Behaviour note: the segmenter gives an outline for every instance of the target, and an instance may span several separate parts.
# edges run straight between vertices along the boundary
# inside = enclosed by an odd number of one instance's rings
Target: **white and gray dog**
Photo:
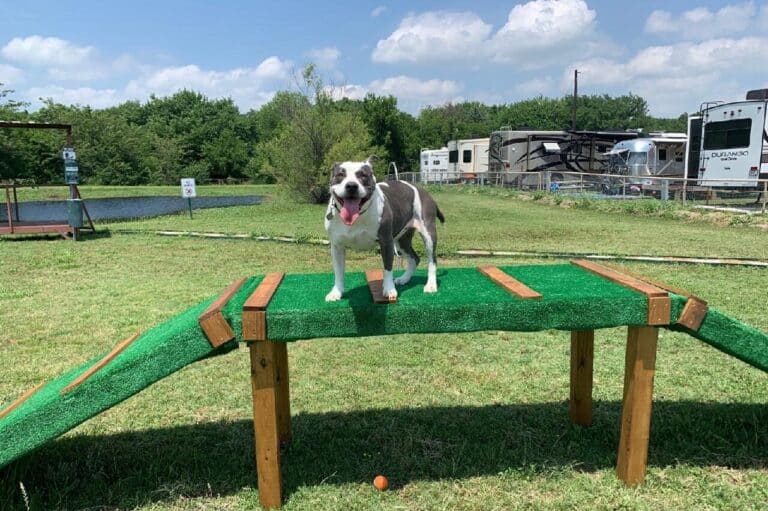
[[[376,184],[370,156],[366,161],[336,163],[332,171],[330,189],[331,195],[325,219],[325,227],[329,236],[335,280],[333,288],[326,296],[326,301],[340,300],[344,292],[345,249],[368,250],[379,245],[384,266],[383,295],[391,300],[397,299],[396,285],[406,284],[411,278],[419,262],[419,258],[412,246],[413,234],[418,231],[424,241],[428,267],[428,278],[423,292],[432,293],[437,291],[435,250],[437,241],[436,218],[444,223],[444,217],[431,196],[425,191],[403,181],[396,181]],[[392,271],[395,250],[408,258],[407,268],[401,276],[394,280]]]

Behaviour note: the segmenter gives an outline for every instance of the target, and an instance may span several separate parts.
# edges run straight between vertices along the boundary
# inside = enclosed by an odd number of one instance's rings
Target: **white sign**
[[[191,198],[196,197],[196,187],[194,178],[182,178],[181,183],[182,197],[187,198]]]

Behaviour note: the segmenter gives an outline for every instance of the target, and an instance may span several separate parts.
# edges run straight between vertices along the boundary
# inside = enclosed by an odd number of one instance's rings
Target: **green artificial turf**
[[[645,296],[570,264],[552,265],[506,266],[500,268],[542,295],[541,299],[520,299],[505,290],[474,268],[451,268],[438,271],[439,293],[424,294],[422,288],[426,280],[424,273],[417,273],[408,285],[399,287],[398,303],[383,305],[373,303],[363,273],[346,274],[346,292],[342,301],[325,302],[324,297],[333,284],[333,274],[288,274],[281,283],[267,309],[268,338],[274,341],[413,333],[437,333],[494,330],[502,331],[587,330],[629,325],[646,325],[647,301]],[[236,347],[236,340],[213,350],[198,324],[198,317],[212,301],[213,297],[144,333],[106,366],[71,392],[61,396],[60,391],[101,358],[96,358],[48,383],[0,422],[0,467],[47,442],[187,365],[207,357],[224,353]],[[688,333],[756,367],[768,371],[768,336],[711,308],[699,331]],[[242,335],[241,311],[244,302],[261,281],[261,277],[251,277],[222,310],[239,339]],[[672,324],[679,317],[686,298],[672,294]]]
[[[49,382],[0,421],[0,467],[62,434],[88,419],[110,408],[159,380],[194,362],[210,356],[225,353],[237,347],[236,339],[213,349],[198,324],[198,317],[216,297],[212,298],[145,332],[105,366],[78,386],[62,396],[59,392],[103,357],[103,354]],[[241,313],[243,303],[262,279],[250,278],[233,297],[223,311],[239,338],[242,332]]]

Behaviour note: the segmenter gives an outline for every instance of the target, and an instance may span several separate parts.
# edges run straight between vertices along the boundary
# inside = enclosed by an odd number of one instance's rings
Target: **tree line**
[[[387,162],[394,161],[401,171],[417,170],[420,148],[440,148],[453,139],[483,137],[502,126],[551,130],[570,128],[572,97],[550,98],[540,97],[507,104],[487,105],[477,102],[463,102],[423,108],[416,116],[399,110],[395,97],[369,94],[362,99],[338,99],[310,64],[301,72],[294,90],[281,91],[259,109],[241,112],[231,99],[212,99],[188,89],[166,97],[151,96],[146,102],[128,101],[110,108],[97,109],[87,106],[59,104],[48,98],[37,111],[28,111],[29,105],[13,99],[13,91],[0,89],[0,120],[71,123],[82,183],[111,185],[178,184],[180,177],[195,177],[200,183],[212,180],[248,180],[252,182],[283,182],[309,201],[325,200],[326,174],[332,163],[375,154],[379,159],[378,172],[383,172]],[[61,155],[65,135],[49,130],[20,130],[0,129],[0,180],[23,180],[40,184],[63,183],[63,166]],[[630,93],[622,96],[590,95],[578,97],[576,123],[579,130],[640,128],[649,131],[686,131],[686,114],[672,120],[649,116],[646,100]]]

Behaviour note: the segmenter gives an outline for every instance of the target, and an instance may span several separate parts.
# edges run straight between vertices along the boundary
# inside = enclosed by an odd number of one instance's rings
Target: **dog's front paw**
[[[436,293],[438,289],[437,288],[437,284],[428,282],[424,287],[423,289],[424,293]]]
[[[396,301],[398,294],[398,293],[395,287],[387,288],[389,287],[384,287],[382,293],[385,298],[390,301]]]
[[[342,297],[342,291],[335,287],[326,295],[325,300],[326,302],[339,301]]]
[[[409,277],[404,276],[404,275],[393,280],[396,285],[403,285],[407,284],[410,280],[410,275]]]

